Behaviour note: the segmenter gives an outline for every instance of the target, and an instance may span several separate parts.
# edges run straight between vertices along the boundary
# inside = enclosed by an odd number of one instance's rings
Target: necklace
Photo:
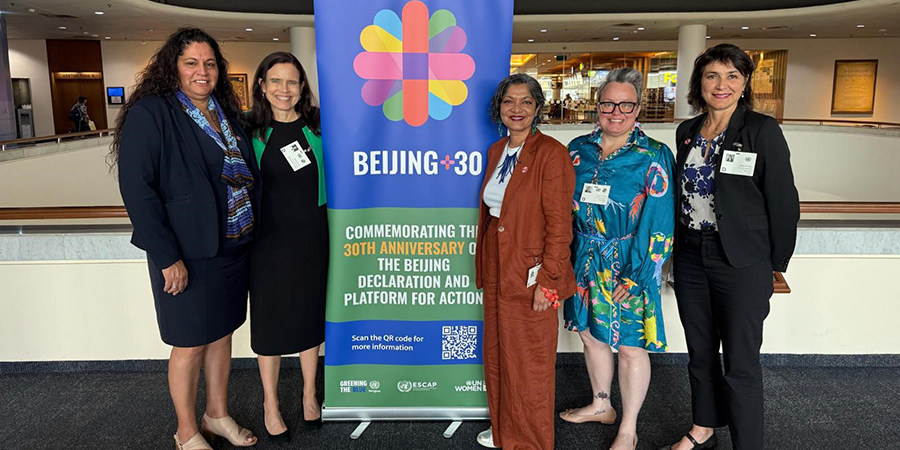
[[[716,136],[720,134],[728,128],[729,123],[727,123],[719,129],[714,129],[710,120],[709,117],[706,118],[704,126],[712,131],[712,135]]]

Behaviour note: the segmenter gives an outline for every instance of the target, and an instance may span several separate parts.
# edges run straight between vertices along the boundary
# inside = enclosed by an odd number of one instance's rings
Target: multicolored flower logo
[[[455,16],[448,10],[439,10],[429,17],[428,7],[420,1],[414,0],[405,4],[402,10],[402,20],[393,10],[383,9],[376,14],[372,25],[365,27],[360,34],[360,42],[365,50],[357,55],[353,64],[356,74],[367,80],[361,90],[362,99],[370,106],[382,105],[384,116],[393,121],[405,120],[410,126],[422,126],[429,117],[436,120],[446,119],[451,114],[453,107],[462,104],[467,98],[468,90],[464,82],[474,74],[475,63],[471,56],[459,52],[466,46],[466,35],[463,29],[457,26]]]

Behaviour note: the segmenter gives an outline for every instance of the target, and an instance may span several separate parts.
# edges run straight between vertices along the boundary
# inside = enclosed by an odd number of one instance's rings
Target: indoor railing
[[[54,220],[77,219],[119,219],[128,217],[124,206],[70,206],[66,207],[14,207],[0,208],[0,221],[21,220]],[[900,214],[900,202],[841,202],[814,201],[800,203],[801,213],[863,214]],[[773,279],[775,293],[790,293],[791,289],[782,273],[774,272]]]
[[[95,137],[102,137],[113,133],[115,129],[104,129],[81,132],[76,132],[31,138],[0,141],[0,151],[5,151],[11,147],[19,147],[41,143],[51,142],[60,143],[64,141]]]

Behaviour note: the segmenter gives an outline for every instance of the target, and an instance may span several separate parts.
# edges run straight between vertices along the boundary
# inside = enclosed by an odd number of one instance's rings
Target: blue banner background
[[[327,177],[328,207],[336,210],[372,207],[477,207],[481,176],[459,175],[438,165],[438,175],[353,176],[352,151],[405,150],[437,151],[440,160],[449,154],[452,159],[457,151],[485,153],[488,145],[499,138],[497,126],[489,121],[490,100],[499,81],[509,74],[513,1],[423,0],[431,14],[440,9],[449,9],[467,35],[467,43],[461,52],[470,55],[475,60],[475,73],[466,83],[468,95],[464,103],[454,107],[449,117],[443,120],[428,119],[425,124],[415,127],[403,121],[393,122],[385,117],[380,106],[369,106],[362,100],[361,89],[366,80],[357,75],[353,67],[354,57],[365,51],[360,42],[360,32],[373,22],[376,12],[389,8],[399,15],[407,1],[385,1],[317,0],[315,4],[319,89],[323,101],[322,122]]]

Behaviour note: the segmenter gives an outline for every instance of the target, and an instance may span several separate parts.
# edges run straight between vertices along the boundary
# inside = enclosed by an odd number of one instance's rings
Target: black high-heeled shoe
[[[698,443],[689,432],[685,436],[693,445],[692,450],[712,450],[716,448],[718,444],[717,435],[714,429],[712,434],[707,440],[702,443]],[[667,445],[669,446],[662,447],[658,450],[671,450],[673,445]]]
[[[275,435],[270,433],[266,430],[267,435],[270,442],[281,445],[286,444],[290,442],[290,430],[286,429],[285,431],[279,434]]]
[[[268,440],[276,444],[285,444],[290,442],[290,430],[286,427],[282,433],[276,434],[271,434],[268,429],[265,419],[264,420],[264,428],[267,434]],[[265,402],[263,405],[263,409],[265,412]]]
[[[319,429],[323,426],[323,422],[321,417],[319,417],[319,418],[311,420],[303,419],[302,420],[304,424],[307,428],[314,429]]]

